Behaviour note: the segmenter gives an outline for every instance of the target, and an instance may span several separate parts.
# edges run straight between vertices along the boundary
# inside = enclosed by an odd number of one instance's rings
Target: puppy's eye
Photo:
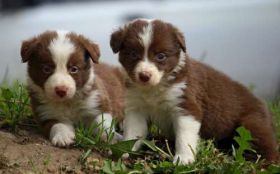
[[[78,73],[79,69],[77,66],[70,66],[68,69],[69,73],[74,74]]]
[[[165,55],[167,54],[162,53],[158,53],[156,56],[156,60],[160,62],[165,60],[167,56]]]
[[[42,69],[43,73],[47,74],[51,74],[53,71],[53,67],[52,67],[49,65],[43,65]]]

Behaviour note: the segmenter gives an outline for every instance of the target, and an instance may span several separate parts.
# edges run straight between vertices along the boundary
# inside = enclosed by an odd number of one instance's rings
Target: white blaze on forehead
[[[146,21],[149,23],[143,27],[142,32],[138,34],[140,41],[140,42],[144,48],[144,59],[148,59],[148,50],[151,44],[153,36],[153,29],[152,22]]]
[[[70,98],[73,97],[76,91],[76,87],[74,79],[71,76],[68,72],[67,68],[67,64],[70,58],[70,56],[75,50],[75,46],[71,41],[69,37],[67,37],[68,32],[66,31],[57,31],[57,37],[53,39],[48,48],[50,50],[53,62],[55,63],[55,69],[53,74],[49,77],[44,86],[46,91],[47,95],[51,97],[56,97],[55,91],[55,87],[61,86],[65,86],[68,90],[67,93],[66,98]]]
[[[57,31],[57,37],[54,39],[52,41],[48,47],[52,55],[53,61],[59,66],[63,65],[63,66],[68,62],[70,55],[74,52],[75,48],[74,44],[73,44],[67,36],[68,32],[66,31]]]
[[[160,81],[163,76],[163,71],[160,71],[157,67],[153,62],[149,61],[148,56],[148,51],[150,46],[152,42],[153,36],[153,29],[152,20],[144,20],[149,23],[143,27],[142,32],[138,34],[138,35],[140,42],[144,48],[144,55],[143,60],[138,63],[135,69],[136,79],[138,79],[140,82],[138,74],[141,72],[147,72],[151,74],[151,75],[150,79],[148,83],[151,85],[157,85]]]
[[[134,23],[138,21],[142,21],[151,22],[155,20],[155,19],[139,18],[135,19],[128,23],[129,24],[130,24]]]

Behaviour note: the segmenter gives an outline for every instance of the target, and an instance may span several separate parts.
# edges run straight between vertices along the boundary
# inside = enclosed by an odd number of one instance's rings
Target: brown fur
[[[275,129],[272,116],[264,104],[257,98],[246,88],[238,82],[234,81],[224,74],[203,63],[192,59],[185,53],[185,65],[177,72],[172,71],[178,64],[180,51],[186,52],[185,43],[184,38],[180,31],[170,24],[164,22],[159,20],[152,21],[153,29],[153,35],[152,42],[148,51],[148,59],[156,65],[159,70],[164,71],[164,76],[160,85],[164,85],[171,86],[172,84],[185,81],[187,86],[184,92],[184,100],[180,105],[186,112],[196,117],[201,123],[200,136],[205,139],[214,138],[218,141],[231,137],[237,127],[242,126],[250,130],[254,138],[254,143],[258,151],[263,157],[269,161],[276,161],[278,158],[277,145],[275,133]],[[119,60],[126,71],[131,80],[135,81],[134,69],[137,64],[143,57],[143,47],[139,42],[138,35],[142,30],[143,26],[148,25],[147,21],[137,20],[126,25],[113,33],[110,42],[112,49],[115,53],[119,52]],[[154,57],[161,52],[165,53],[168,58],[158,63]],[[174,79],[166,79],[170,75],[174,76]]]
[[[38,36],[37,36],[25,41],[23,41],[21,49],[21,53],[22,61],[23,63],[27,62],[28,64],[28,73],[32,79],[33,79],[36,84],[43,88],[44,83],[51,74],[47,74],[41,73],[42,71],[43,65],[47,65],[53,68],[55,67],[54,63],[51,58],[50,60],[51,55],[50,50],[46,49],[52,40],[53,39],[57,37],[57,33],[56,33],[52,31],[48,31],[43,34]]]
[[[104,92],[102,92],[104,97],[103,96],[102,108],[104,108],[104,111],[110,112],[111,113],[119,119],[122,119],[123,115],[123,111],[124,105],[123,101],[124,95],[124,85],[123,80],[124,82],[123,76],[119,68],[115,67],[105,64],[95,64],[94,67],[95,74],[97,74],[98,75],[96,79],[96,80],[100,82],[96,82],[95,84],[99,85],[99,89]]]
[[[189,71],[187,79],[188,86],[185,91],[186,95],[186,101],[183,107],[198,118],[202,122],[202,126],[200,132],[202,138],[214,138],[219,141],[232,135],[235,128],[242,126],[250,130],[255,140],[255,142],[260,153],[263,154],[266,159],[270,161],[275,161],[278,157],[276,138],[274,130],[273,120],[271,115],[264,104],[258,99],[247,89],[237,82],[232,80],[223,74],[206,65],[191,59],[190,58]],[[189,108],[189,103],[195,103],[195,105]]]

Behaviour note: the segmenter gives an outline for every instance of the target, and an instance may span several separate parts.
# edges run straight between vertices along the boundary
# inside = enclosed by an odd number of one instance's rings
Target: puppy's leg
[[[174,129],[176,137],[176,143],[175,145],[176,151],[173,162],[175,165],[179,160],[179,164],[188,164],[194,162],[197,145],[199,138],[199,132],[201,124],[200,122],[196,120],[193,116],[189,115],[190,116],[179,116],[175,118],[174,123]]]
[[[129,140],[141,138],[145,138],[147,135],[148,130],[147,123],[145,115],[141,114],[142,113],[136,112],[131,111],[126,113],[124,121],[124,140]],[[132,151],[138,151],[141,146],[141,142],[139,141],[137,141],[134,145],[132,149]]]
[[[58,122],[54,124],[53,124],[50,130],[49,138],[53,145],[57,146],[62,147],[68,146],[74,143],[75,135],[75,131],[73,125],[70,123],[64,123]]]
[[[112,115],[109,113],[104,113],[99,115],[95,118],[95,122],[99,125],[102,125],[103,127],[104,132],[102,133],[102,137],[101,137],[103,141],[107,141],[109,137],[108,136],[110,132],[110,130],[113,134],[113,137],[111,141],[109,142],[112,143],[112,144],[122,140],[123,138],[123,136],[116,132],[115,129],[115,125],[112,125],[113,123]]]
[[[240,124],[250,131],[254,139],[254,143],[259,151],[263,156],[264,158],[270,162],[276,162],[279,158],[279,154],[277,151],[277,144],[276,137],[275,135],[273,126],[268,119],[264,117],[258,113],[254,113],[247,116],[242,119],[242,123]]]

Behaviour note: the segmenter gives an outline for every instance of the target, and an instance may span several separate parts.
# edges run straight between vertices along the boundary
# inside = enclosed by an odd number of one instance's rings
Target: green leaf
[[[166,157],[170,159],[172,158],[171,155],[170,155],[163,150],[157,146],[155,145],[154,141],[149,141],[144,139],[140,140],[142,141],[142,143],[149,147],[151,150],[158,152],[163,155],[165,155],[162,157]]]
[[[241,138],[243,138],[241,139],[245,141],[249,141],[253,140],[253,139],[249,130],[248,130],[242,126],[242,127],[237,128],[236,130]]]
[[[104,173],[109,174],[114,174],[114,172],[113,172],[111,167],[111,163],[115,163],[110,160],[105,160],[104,163],[103,169],[102,169]]]
[[[121,159],[119,159],[117,163],[116,169],[120,171],[126,171],[127,170],[125,165],[122,163]]]
[[[124,174],[128,173],[127,169],[126,167],[120,159],[119,159],[117,163],[114,163],[116,162],[110,160],[106,160],[104,161],[104,165],[102,169],[104,173],[109,174]]]
[[[110,150],[111,148],[112,154],[112,155],[118,158],[120,158],[124,153],[137,154],[139,153],[137,153],[132,151],[132,149],[134,145],[137,140],[127,140],[129,141],[125,141],[119,142],[115,144],[109,145]]]
[[[151,141],[143,139],[141,140],[143,143],[144,144],[152,150],[155,151],[157,151],[157,147],[154,142],[155,141]]]
[[[270,165],[267,170],[268,170],[270,174],[279,174],[280,172],[280,166],[278,165]]]
[[[253,139],[251,135],[250,131],[243,127],[240,127],[236,129],[236,130],[239,135],[240,136],[235,136],[234,139],[238,144],[239,146],[240,147],[236,150],[235,157],[237,161],[244,162],[245,160],[245,158],[243,156],[244,151],[247,150],[254,152],[254,151],[251,146],[250,143]]]

